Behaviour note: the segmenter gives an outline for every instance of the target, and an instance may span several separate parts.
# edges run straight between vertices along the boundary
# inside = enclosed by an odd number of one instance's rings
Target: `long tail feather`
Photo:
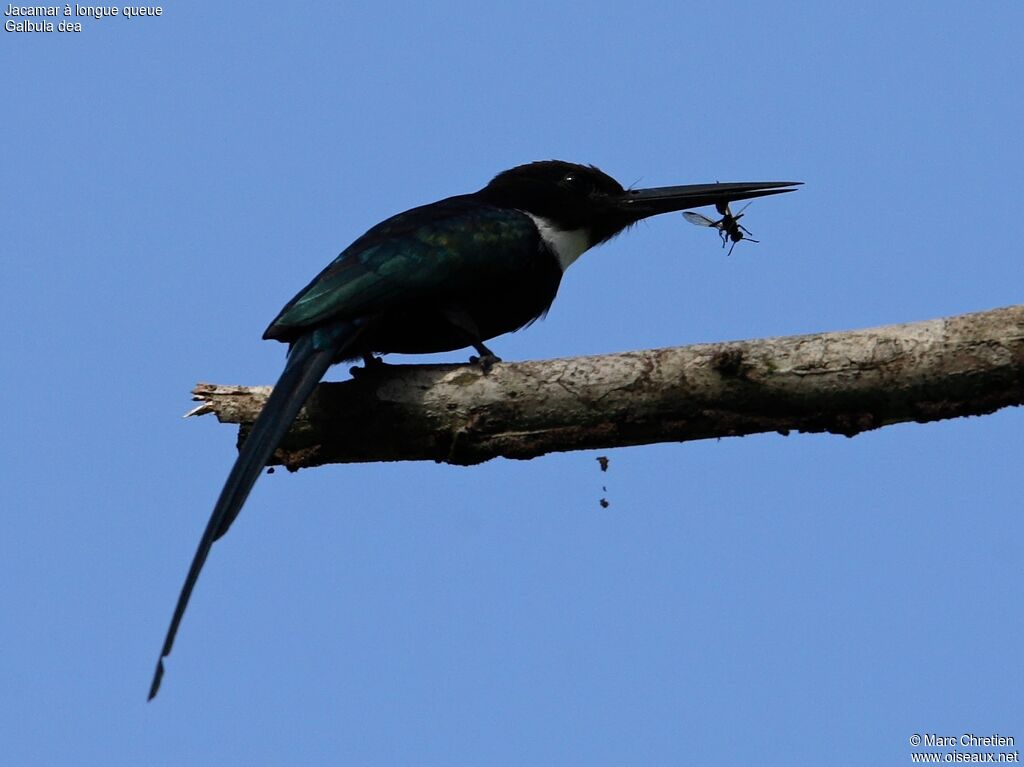
[[[163,659],[169,655],[180,623],[199,575],[214,542],[224,534],[237,516],[267,461],[290,427],[295,417],[337,355],[339,348],[318,349],[311,334],[296,341],[291,348],[285,368],[252,428],[226,481],[198,546],[178,599],[158,661],[148,697],[151,701],[158,692],[164,672]]]

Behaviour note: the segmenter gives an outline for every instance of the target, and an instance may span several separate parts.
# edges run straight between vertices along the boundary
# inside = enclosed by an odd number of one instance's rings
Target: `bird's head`
[[[607,240],[642,219],[664,213],[791,191],[798,182],[769,182],[721,183],[638,189],[626,189],[616,180],[596,167],[557,160],[548,160],[521,165],[500,173],[476,195],[495,206],[517,209],[531,216],[547,241],[554,245],[564,268],[587,249]]]

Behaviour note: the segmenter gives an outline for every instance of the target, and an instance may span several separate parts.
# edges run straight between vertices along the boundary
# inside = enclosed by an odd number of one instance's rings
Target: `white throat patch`
[[[555,254],[563,272],[591,246],[588,233],[586,229],[568,230],[562,230],[558,228],[549,220],[532,214],[526,211],[521,211],[531,218],[537,227],[542,238],[547,245]]]

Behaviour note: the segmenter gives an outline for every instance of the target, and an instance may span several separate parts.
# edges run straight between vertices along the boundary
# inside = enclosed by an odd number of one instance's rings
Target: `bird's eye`
[[[564,186],[583,191],[586,187],[586,179],[582,176],[575,172],[567,172],[562,178],[561,182]]]

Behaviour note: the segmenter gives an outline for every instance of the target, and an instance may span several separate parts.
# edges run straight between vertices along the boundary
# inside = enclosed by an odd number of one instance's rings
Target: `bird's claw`
[[[349,369],[349,373],[354,379],[380,373],[389,366],[381,358],[370,355],[363,357],[363,366],[354,366]]]
[[[489,353],[478,356],[474,355],[469,358],[469,363],[472,365],[477,365],[485,375],[488,374],[496,363],[501,362],[501,359],[492,353]]]

